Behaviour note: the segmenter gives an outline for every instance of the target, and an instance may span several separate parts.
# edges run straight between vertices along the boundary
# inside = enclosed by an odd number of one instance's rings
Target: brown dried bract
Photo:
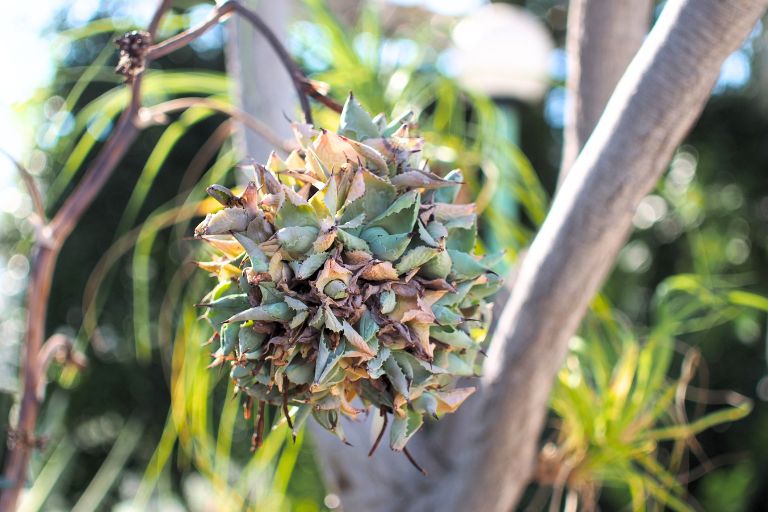
[[[119,49],[119,59],[115,71],[118,74],[124,76],[127,83],[131,83],[136,77],[144,71],[145,67],[145,56],[147,51],[151,44],[152,39],[150,33],[143,31],[132,31],[115,40],[115,42]]]

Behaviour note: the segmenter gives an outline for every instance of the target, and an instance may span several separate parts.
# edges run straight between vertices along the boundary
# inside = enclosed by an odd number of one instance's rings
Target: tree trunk
[[[569,6],[566,44],[567,58],[567,97],[563,141],[563,152],[559,180],[560,184],[595,127],[619,80],[642,43],[648,31],[653,4],[653,0],[571,0]]]
[[[296,102],[294,89],[290,76],[273,50],[266,42],[263,36],[254,29],[249,21],[240,16],[233,16],[227,24],[228,35],[227,54],[227,71],[232,80],[233,94],[236,104],[240,109],[266,124],[278,136],[284,139],[290,139],[291,135],[290,124],[286,118],[294,118]],[[292,1],[241,0],[243,5],[255,11],[276,34],[281,41],[285,44]],[[241,123],[235,137],[241,156],[253,158],[260,162],[265,162],[273,146],[253,131],[245,128]]]

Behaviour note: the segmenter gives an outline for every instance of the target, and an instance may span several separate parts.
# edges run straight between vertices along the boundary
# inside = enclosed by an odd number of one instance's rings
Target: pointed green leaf
[[[315,367],[312,362],[299,357],[297,357],[288,365],[285,371],[285,375],[291,383],[298,384],[309,384],[313,382],[313,378]]]
[[[391,355],[384,361],[383,366],[384,370],[388,378],[394,389],[408,399],[410,385],[403,370],[393,356]]]
[[[363,314],[359,322],[358,330],[363,338],[364,340],[368,341],[375,336],[379,329],[378,325],[375,321],[372,314],[366,309]]]
[[[376,357],[366,362],[366,367],[368,372],[372,379],[377,379],[384,375],[385,371],[383,367],[384,362],[389,358],[391,353],[389,347],[382,347]]]
[[[435,256],[422,266],[419,273],[424,277],[431,279],[444,279],[451,273],[452,261],[447,251],[441,251],[435,255]]]
[[[263,333],[257,332],[251,327],[241,327],[238,338],[239,344],[239,353],[244,354],[255,351],[262,346],[267,336]]]
[[[319,228],[308,226],[294,226],[290,227],[284,227],[277,231],[276,235],[283,249],[293,256],[299,256],[308,252],[317,238],[319,232]]]
[[[287,295],[285,295],[283,299],[289,307],[295,311],[302,311],[307,309],[306,304],[299,300]]]
[[[404,254],[396,265],[397,274],[403,274],[426,263],[436,256],[440,250],[432,247],[418,246],[411,249]]]
[[[266,272],[268,269],[269,260],[255,241],[248,237],[245,233],[233,232],[232,234],[244,249],[248,255],[251,262],[251,266],[255,272]]]
[[[435,194],[435,202],[454,203],[461,187],[460,183],[464,181],[461,171],[458,169],[449,172],[444,179],[455,183],[455,185],[437,190]]]
[[[324,384],[326,379],[342,357],[345,350],[345,345],[342,341],[333,351],[330,347],[326,337],[322,335],[318,343],[318,351],[315,365],[314,384]]]
[[[289,324],[290,329],[296,328],[303,324],[309,316],[309,312],[305,310],[306,311],[299,311],[291,320]]]
[[[334,332],[340,332],[343,330],[343,326],[336,317],[327,306],[324,313],[325,319],[325,326],[329,329]]]
[[[367,138],[374,138],[379,137],[379,131],[373,121],[371,116],[360,104],[354,97],[351,91],[344,105],[340,116],[339,127],[339,134],[361,141]]]
[[[337,231],[337,237],[342,243],[347,250],[361,250],[369,253],[372,251],[366,241],[356,236],[352,235],[343,229],[339,228]]]
[[[310,255],[303,261],[301,263],[296,274],[297,279],[305,280],[311,277],[325,262],[329,255],[328,251],[321,253],[314,253]]]
[[[393,235],[385,234],[379,234],[373,237],[371,233],[379,233],[379,230],[383,231],[383,228],[374,228],[364,231],[362,235],[366,237],[369,244],[371,253],[377,258],[386,261],[393,262],[402,255],[410,243],[411,237],[411,233],[405,233]]]
[[[309,323],[310,326],[318,330],[321,330],[325,324],[325,316],[323,308],[318,308]]]
[[[423,424],[423,418],[422,414],[409,408],[407,409],[405,417],[401,417],[396,414],[394,416],[390,433],[390,447],[396,451],[402,451],[412,436],[420,429]]]
[[[420,204],[420,194],[416,191],[410,191],[397,198],[395,202],[381,214],[370,223],[368,227],[383,227],[389,234],[410,233],[413,229],[417,217]]]
[[[387,314],[391,313],[394,309],[396,305],[396,295],[393,291],[389,290],[384,290],[379,296],[379,300],[381,307],[381,311],[383,314]]]
[[[432,326],[430,328],[430,337],[435,339],[448,345],[460,348],[471,348],[476,346],[474,340],[465,332],[461,330],[446,326],[442,327]]]
[[[407,111],[402,114],[396,118],[391,121],[384,129],[381,133],[382,137],[391,137],[403,124],[408,122],[412,118],[414,114],[412,111]]]
[[[412,402],[412,406],[414,410],[422,414],[428,414],[433,417],[437,417],[438,402],[436,398],[429,393],[425,392]]]
[[[471,255],[464,252],[449,249],[448,251],[452,264],[450,276],[454,279],[463,280],[474,279],[487,271],[487,268]]]
[[[294,204],[290,198],[286,197],[277,212],[274,224],[278,229],[289,227],[302,227],[309,226],[319,228],[319,222],[316,214],[313,208],[305,202],[302,204]]]
[[[248,309],[229,318],[228,321],[230,323],[248,321],[246,320],[275,322],[284,322],[289,320],[294,315],[287,304],[283,302],[259,306]]]

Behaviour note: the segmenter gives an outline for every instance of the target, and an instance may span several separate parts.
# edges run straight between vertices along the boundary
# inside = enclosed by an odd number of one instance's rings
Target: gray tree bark
[[[269,126],[274,134],[286,140],[292,137],[290,125],[285,116],[293,118],[296,111],[296,105],[294,87],[287,71],[261,34],[256,31],[248,21],[239,16],[233,16],[227,23],[228,38],[227,45],[227,70],[232,80],[233,96],[239,108]],[[287,29],[290,16],[292,0],[241,0],[242,4],[258,13],[284,43],[287,38]],[[252,157],[261,162],[266,160],[273,146],[253,131],[247,129],[240,123],[235,138],[241,157]]]
[[[621,77],[642,43],[649,29],[653,0],[570,0],[569,6],[566,43],[567,61],[567,73],[566,83],[567,95],[563,141],[563,151],[559,181],[561,183],[595,127],[609,99]]]

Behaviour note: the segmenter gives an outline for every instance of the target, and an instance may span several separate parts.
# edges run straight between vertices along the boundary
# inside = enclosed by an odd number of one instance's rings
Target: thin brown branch
[[[161,0],[160,4],[156,10],[148,26],[147,31],[154,40],[155,37],[161,21],[164,16],[171,8],[173,0]]]
[[[147,60],[154,60],[178,50],[184,47],[204,34],[209,30],[216,26],[222,19],[233,11],[235,2],[231,1],[227,1],[212,10],[208,18],[198,25],[187,30],[183,31],[168,39],[149,48],[146,54]]]
[[[35,430],[42,399],[39,393],[44,374],[40,361],[45,333],[45,323],[53,276],[60,249],[86,210],[92,203],[138,134],[136,119],[140,107],[142,75],[140,73],[131,84],[131,97],[128,107],[121,115],[112,133],[76,187],[45,229],[50,235],[50,240],[45,243],[38,242],[32,260],[32,266],[27,295],[27,322],[21,374],[22,388],[21,401],[15,435],[28,440],[36,439]],[[22,442],[11,445],[4,468],[4,477],[11,485],[0,495],[0,511],[11,511],[16,509],[21,491],[25,483],[32,451],[36,443]],[[150,30],[155,32],[161,18],[170,6],[169,0],[162,0],[152,19]]]
[[[294,430],[294,426],[290,416],[288,404],[288,389],[287,382],[284,386],[282,398],[282,411],[292,435],[293,441],[296,442],[296,434]]]
[[[403,452],[407,459],[422,475],[427,476],[428,474],[426,470],[421,467],[406,447],[403,447]]]
[[[139,110],[140,94],[143,75],[139,75],[131,84],[131,100],[127,109],[123,111],[114,130],[78,185],[59,210],[51,221],[50,226],[55,244],[62,245],[79,220],[108,180],[117,164],[119,163],[138,134],[137,117]]]
[[[324,92],[316,85],[316,82],[310,79],[305,79],[303,83],[303,88],[305,93],[320,103],[337,113],[341,113],[343,109],[343,105],[339,103]]]
[[[234,2],[234,10],[249,21],[265,38],[277,55],[286,69],[287,69],[292,80],[299,99],[306,123],[313,124],[312,112],[307,95],[304,92],[304,84],[307,80],[307,78],[290,55],[277,36],[258,14],[237,2]]]
[[[18,423],[14,430],[14,436],[28,440],[36,439],[35,427],[41,403],[38,398],[38,390],[41,377],[41,370],[38,361],[38,355],[44,339],[44,326],[53,273],[58,253],[58,247],[39,246],[33,260],[27,300],[27,326],[21,377],[23,383]],[[35,443],[22,442],[11,445],[7,456],[4,472],[5,479],[10,482],[10,487],[4,490],[0,499],[0,511],[15,511],[19,496],[25,482],[30,458]]]
[[[381,411],[382,421],[382,425],[376,438],[371,448],[368,453],[368,457],[371,457],[374,453],[379,445],[384,435],[388,422],[388,416],[385,410],[383,408]]]
[[[223,113],[241,122],[255,133],[262,137],[274,147],[289,152],[295,148],[275,134],[266,124],[229,103],[211,98],[197,97],[187,97],[170,100],[150,107],[141,108],[139,116],[143,125],[150,123],[157,123],[164,122],[163,116],[169,113],[194,107],[203,107]]]
[[[18,171],[32,200],[35,213],[39,219],[40,224],[44,224],[46,220],[44,203],[42,197],[31,173],[22,165],[9,153],[3,149],[0,149],[0,153],[6,156],[14,165]]]
[[[309,81],[288,52],[277,36],[258,14],[234,0],[229,0],[214,8],[210,16],[201,24],[153,46],[148,49],[146,53],[147,61],[153,60],[173,52],[185,46],[212,28],[225,17],[234,11],[250,22],[250,24],[264,36],[270,46],[277,55],[289,74],[296,90],[306,123],[313,124],[313,119],[311,109],[305,88]]]

